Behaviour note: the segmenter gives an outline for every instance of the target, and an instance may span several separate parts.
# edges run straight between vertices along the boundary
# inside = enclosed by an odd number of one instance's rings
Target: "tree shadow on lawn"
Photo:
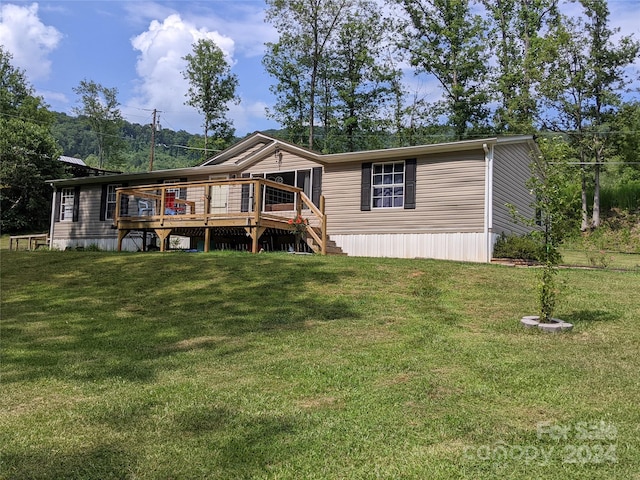
[[[574,324],[578,322],[592,322],[615,321],[620,319],[621,315],[610,311],[602,310],[580,310],[578,311],[574,311],[570,313],[560,315],[561,320]]]
[[[212,406],[201,406],[184,412],[176,417],[176,425],[182,432],[182,438],[194,438],[196,444],[207,444],[208,448],[216,452],[215,468],[227,478],[237,478],[265,472],[266,466],[280,463],[303,453],[304,446],[296,440],[300,431],[309,426],[303,418],[287,415],[276,415],[266,412],[252,414],[231,409]],[[281,448],[285,444],[285,449]]]
[[[159,369],[172,368],[171,356],[190,349],[211,349],[222,355],[239,354],[248,347],[250,337],[272,331],[306,329],[309,321],[325,321],[343,318],[359,318],[360,314],[348,302],[331,296],[322,286],[337,283],[353,274],[346,268],[337,268],[314,257],[227,255],[142,256],[138,255],[78,254],[69,255],[64,263],[57,258],[67,252],[56,252],[42,257],[51,257],[54,268],[41,262],[38,272],[21,277],[22,288],[12,287],[3,300],[4,382],[31,380],[44,377],[84,379],[97,381],[109,378],[120,378],[133,381],[152,381]]]
[[[53,453],[50,445],[34,445],[19,452],[2,450],[3,472],[6,478],[35,480],[54,479],[110,479],[137,478],[136,473],[142,473],[145,478],[227,478],[251,478],[255,475],[263,474],[268,466],[288,461],[291,457],[304,454],[304,445],[297,440],[299,431],[308,426],[307,420],[286,415],[275,415],[265,412],[258,414],[250,414],[233,409],[200,405],[175,416],[175,428],[167,429],[176,437],[163,440],[160,445],[143,445],[154,449],[148,453],[154,458],[146,458],[145,447],[140,451],[127,450],[110,443],[78,447],[72,452],[59,449]]]
[[[114,445],[106,444],[87,448],[76,453],[70,453],[52,452],[50,448],[39,446],[33,448],[28,451],[19,453],[7,452],[2,452],[3,475],[14,480],[26,479],[30,480],[51,479],[68,479],[66,480],[97,478],[106,480],[128,478],[131,467],[137,464],[132,454]]]

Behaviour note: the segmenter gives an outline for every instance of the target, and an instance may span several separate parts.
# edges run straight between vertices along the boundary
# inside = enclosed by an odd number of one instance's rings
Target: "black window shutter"
[[[371,211],[371,174],[372,162],[362,164],[361,194],[361,211]]]
[[[104,184],[102,186],[99,217],[100,221],[105,221],[106,219],[106,209],[107,195],[108,185]]]
[[[59,223],[60,219],[61,199],[61,191],[57,189],[55,196],[54,217],[54,221]]]
[[[322,191],[322,174],[323,170],[322,167],[314,167],[312,175],[312,196],[311,200],[318,208],[320,205],[320,199]]]
[[[179,198],[185,200],[187,197],[187,189],[186,187],[182,187],[179,191]],[[187,182],[187,178],[181,178],[180,177],[179,182]]]
[[[120,215],[122,215],[127,216],[129,212],[128,213],[129,203],[129,199],[128,195],[121,195],[120,200]],[[119,186],[123,187],[127,187],[129,183],[123,183]],[[115,211],[114,214],[115,216]]]
[[[74,190],[74,196],[73,215],[72,220],[73,222],[77,222],[79,218],[80,195],[80,186],[76,186]]]
[[[250,184],[242,184],[241,189],[241,212],[249,212],[249,200]],[[250,178],[250,173],[242,173],[241,178]]]
[[[405,188],[404,209],[416,209],[416,177],[417,163],[416,159],[407,159],[405,162]]]

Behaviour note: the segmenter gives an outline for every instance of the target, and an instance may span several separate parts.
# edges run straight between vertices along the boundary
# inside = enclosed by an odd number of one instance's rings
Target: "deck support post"
[[[211,229],[205,227],[204,232],[204,251],[205,253],[209,252],[210,248],[210,237]]]
[[[327,238],[327,228],[325,210],[325,199],[324,195],[320,195],[320,210],[322,214],[321,227],[321,254],[326,256]]]
[[[166,240],[169,236],[171,232],[171,229],[155,229],[154,231],[159,238],[160,240],[160,251],[162,252],[166,251]]]
[[[265,227],[253,226],[255,227],[244,227],[247,234],[251,236],[252,240],[252,253],[259,253],[259,239],[262,235],[266,229]]]
[[[122,247],[122,242],[123,240],[130,231],[129,229],[121,229],[123,230],[118,230],[118,236],[117,251],[121,253]]]

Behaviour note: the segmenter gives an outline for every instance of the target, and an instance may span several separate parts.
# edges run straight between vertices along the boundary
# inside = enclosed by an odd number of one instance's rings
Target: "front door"
[[[228,213],[228,203],[229,185],[223,184],[221,185],[214,185],[210,187],[210,213],[215,214]],[[225,176],[211,176],[209,180],[222,180],[228,178]]]

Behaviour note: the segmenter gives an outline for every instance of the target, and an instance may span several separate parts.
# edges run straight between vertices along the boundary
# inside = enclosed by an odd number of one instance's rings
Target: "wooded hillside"
[[[203,141],[203,136],[189,133],[183,130],[175,131],[168,129],[162,129],[155,132],[154,170],[195,166],[203,160],[203,155],[200,149]],[[54,112],[55,120],[52,129],[52,133],[63,151],[63,155],[83,159],[88,165],[97,166],[97,143],[96,134],[92,132],[87,122],[81,117],[70,116],[64,113]],[[116,169],[124,171],[148,171],[151,143],[151,126],[132,123],[124,121],[121,136],[123,143],[122,154],[117,164],[108,164],[109,169]]]

